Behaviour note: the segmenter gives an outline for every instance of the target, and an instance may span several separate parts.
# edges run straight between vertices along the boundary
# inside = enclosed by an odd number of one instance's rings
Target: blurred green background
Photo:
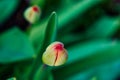
[[[17,80],[120,80],[120,23],[120,0],[0,0],[0,57],[0,80],[6,80],[10,78],[9,80],[15,80],[10,77],[16,77]],[[41,60],[42,55],[46,48],[50,43],[55,41],[59,41],[63,43],[68,52],[68,58],[67,62],[63,65],[58,67],[48,67],[41,70],[41,65],[43,64]],[[39,17],[39,21],[34,24],[31,24],[27,21],[25,19],[23,15],[25,10],[29,7],[35,5],[39,5],[41,12],[41,16]],[[57,14],[51,14],[54,10]],[[29,73],[32,76],[28,76]]]

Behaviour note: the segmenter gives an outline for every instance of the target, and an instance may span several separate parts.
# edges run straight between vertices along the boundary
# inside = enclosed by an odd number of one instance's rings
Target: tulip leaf
[[[75,18],[79,17],[77,16],[82,16],[86,11],[99,4],[103,2],[105,0],[83,0],[81,1],[80,1],[77,3],[73,5],[68,7],[69,8],[61,8],[63,9],[59,12],[58,17],[59,15],[58,24],[58,28],[62,28],[62,26],[64,30],[64,27],[63,26],[72,21],[76,19]],[[68,27],[67,25],[66,27]]]
[[[4,63],[3,64],[7,63],[11,63],[19,61],[28,59],[32,59],[34,56],[34,52],[33,48],[31,44],[27,38],[27,36],[17,28],[13,28],[1,34],[0,39],[0,63]]]
[[[104,16],[102,17],[97,21],[96,21],[94,25],[93,23],[93,26],[89,29],[88,29],[87,33],[88,31],[87,35],[88,33],[88,36],[99,37],[107,38],[112,36],[119,28],[120,25],[119,20],[120,22],[119,18],[115,17]]]
[[[46,47],[52,42],[55,41],[56,33],[57,21],[57,17],[56,12],[53,12],[50,17],[47,25],[45,31],[44,40],[44,44],[46,44],[45,48]]]
[[[33,25],[32,31],[31,31],[29,36],[30,40],[33,44],[33,45],[35,48],[35,50],[39,50],[40,46],[42,46],[42,44],[44,40],[45,39],[49,39],[45,41],[49,41],[50,40],[51,42],[50,38],[53,40],[55,38],[56,34],[56,29],[57,21],[57,17],[55,12],[53,12],[50,17],[46,20],[44,22],[44,19],[42,23],[41,21],[41,23],[34,26]],[[44,38],[45,37],[47,38]]]
[[[56,33],[57,19],[57,17],[56,12],[53,12],[50,16],[49,21],[48,19],[48,23],[45,29],[44,38],[42,44],[43,45],[39,47],[41,48],[37,51],[39,52],[37,58],[40,59],[40,60],[35,59],[37,60],[36,61],[40,63],[41,60],[40,56],[41,58],[42,56],[42,55],[49,44],[53,42],[54,40],[55,42]]]
[[[49,75],[49,73],[46,73],[42,76],[37,76],[42,73],[38,72],[38,71],[42,64],[42,59],[41,61],[42,55],[49,44],[53,42],[54,40],[55,42],[56,33],[57,19],[57,17],[56,12],[52,12],[52,13],[49,18],[47,25],[44,30],[44,35],[43,33],[44,37],[43,35],[43,40],[40,47],[39,47],[37,56],[34,63],[33,62],[33,66],[29,77],[30,79],[33,78],[37,80],[42,78],[40,77],[45,77],[45,75]]]
[[[66,79],[67,80],[95,80],[93,79],[100,80],[116,80],[116,75],[119,75],[120,71],[119,69],[120,65],[120,61],[119,63],[120,60],[117,60],[117,61],[107,64],[103,64],[105,65],[95,67],[89,70],[83,71],[85,72],[80,72],[76,74],[74,74]]]
[[[7,19],[9,18],[11,14],[15,11],[16,7],[18,4],[18,0],[0,0],[0,11],[2,11],[0,15],[0,23],[2,23]]]
[[[41,7],[43,7],[45,3],[45,0],[30,0],[30,4],[33,5],[37,5]]]
[[[46,22],[42,22],[38,25],[34,25],[36,26],[32,28],[32,31],[31,31],[29,36],[30,40],[33,44],[35,48],[35,49],[39,50],[39,47],[42,46],[43,40],[44,42],[46,38],[47,43],[50,39],[50,42],[54,41],[56,34],[56,29],[57,21],[57,17],[55,12],[54,11],[48,19],[48,22],[44,21]]]

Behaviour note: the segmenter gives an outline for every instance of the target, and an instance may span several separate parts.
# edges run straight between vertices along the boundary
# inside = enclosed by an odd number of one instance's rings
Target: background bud
[[[67,58],[68,57],[67,52],[64,48],[64,45],[60,42],[55,42],[51,44],[47,47],[47,48],[45,52],[43,54],[42,59],[44,63],[50,66],[58,66],[64,64],[66,62]]]
[[[24,13],[24,16],[26,20],[32,24],[33,24],[37,21],[39,20],[41,12],[40,13],[40,8],[37,6],[33,6],[28,8],[27,8]]]
[[[14,77],[10,78],[6,80],[16,80],[16,78]]]

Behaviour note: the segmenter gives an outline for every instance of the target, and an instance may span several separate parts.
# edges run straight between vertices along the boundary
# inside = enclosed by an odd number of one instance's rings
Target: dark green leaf
[[[103,2],[105,0],[82,0],[84,1],[79,1],[79,2],[71,6],[68,6],[67,10],[65,7],[64,9],[62,8],[63,9],[59,12],[58,16],[59,15],[58,23],[58,27],[61,28],[62,27],[67,23],[71,22],[71,21],[75,20],[75,18],[79,17],[77,16],[82,16],[86,11],[99,4]]]
[[[104,37],[104,38],[112,36],[119,28],[120,24],[119,21],[120,21],[118,17],[114,17],[104,16],[99,19],[101,20],[96,21],[96,23],[87,31],[88,33],[87,34],[88,36],[99,37]]]
[[[36,75],[38,80],[38,78],[42,79],[41,78],[40,76],[38,77],[37,75],[40,74],[42,73],[38,72],[39,68],[39,66],[40,68],[42,64],[42,60],[40,59],[42,59],[42,55],[49,44],[53,42],[54,40],[55,42],[56,33],[57,19],[57,17],[56,12],[53,12],[49,18],[47,26],[45,28],[44,32],[43,36],[44,34],[43,40],[39,49],[38,52],[37,56],[34,63],[33,64],[32,71],[29,77],[31,78],[31,76],[35,75],[34,79],[35,78],[36,80]],[[45,76],[47,74],[46,72]]]
[[[0,23],[4,22],[5,20],[9,18],[12,13],[14,12],[17,7],[19,0],[0,0],[0,12],[1,10],[0,19]]]
[[[29,59],[34,57],[35,56],[33,48],[30,43],[29,40],[28,40],[26,35],[17,28],[11,28],[13,29],[6,31],[8,32],[3,32],[5,33],[1,34],[0,39],[0,63],[10,63],[23,60]]]
[[[51,42],[55,41],[56,36],[56,32],[57,28],[56,30],[57,24],[57,17],[56,12],[53,12],[50,17],[47,25],[45,30],[44,41],[43,43],[47,45],[45,46],[44,44],[45,48],[44,46],[45,49]],[[43,46],[42,45],[42,47],[43,47]]]
[[[41,7],[39,8],[43,7],[46,0],[30,0],[30,4],[33,5],[37,5]]]
[[[116,80],[116,79],[120,72],[119,68],[120,66],[120,60],[118,60],[116,61],[108,64],[100,65],[102,66],[93,67],[92,69],[83,71],[84,72],[80,72],[76,74],[72,74],[74,75],[68,77],[66,80],[95,80],[93,79],[100,80]]]

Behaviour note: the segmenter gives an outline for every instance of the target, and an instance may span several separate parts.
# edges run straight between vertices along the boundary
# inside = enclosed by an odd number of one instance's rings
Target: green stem
[[[47,66],[47,65],[44,64],[40,66],[37,71],[35,75],[33,80],[48,80],[50,72],[51,72],[52,67]]]

